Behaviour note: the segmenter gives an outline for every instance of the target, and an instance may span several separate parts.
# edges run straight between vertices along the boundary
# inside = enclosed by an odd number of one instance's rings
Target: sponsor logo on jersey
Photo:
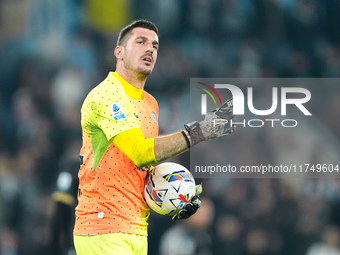
[[[119,102],[115,103],[111,105],[110,104],[110,109],[114,118],[116,121],[121,119],[125,119],[125,115],[121,106]]]

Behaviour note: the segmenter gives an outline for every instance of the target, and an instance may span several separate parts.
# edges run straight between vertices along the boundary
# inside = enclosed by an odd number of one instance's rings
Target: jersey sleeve
[[[139,167],[143,167],[152,164],[158,163],[154,151],[154,138],[145,139],[144,135],[140,129],[131,129],[114,136],[113,143],[127,156]]]
[[[99,127],[105,135],[108,141],[111,141],[113,137],[120,133],[133,128],[139,128],[138,124],[131,105],[129,102],[128,98],[120,94],[118,90],[116,94],[110,93],[102,93],[103,96],[100,98],[93,98],[84,111],[86,111],[91,120],[89,121],[94,126],[90,128],[94,128]]]

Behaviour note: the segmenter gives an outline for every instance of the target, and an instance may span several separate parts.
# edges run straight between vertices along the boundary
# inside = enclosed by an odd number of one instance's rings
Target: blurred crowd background
[[[179,130],[189,119],[189,91],[190,77],[295,77],[340,78],[340,0],[99,0],[0,0],[0,245],[0,255],[74,254],[61,237],[64,251],[57,251],[53,246],[53,223],[56,207],[51,195],[55,191],[58,175],[67,161],[77,160],[81,143],[80,114],[81,103],[89,91],[115,69],[114,49],[119,30],[134,19],[144,18],[155,22],[160,31],[160,49],[156,66],[145,87],[158,100],[160,108],[160,131],[164,134]],[[274,179],[244,179],[202,180],[204,187],[203,206],[192,219],[180,223],[152,213],[149,222],[149,255],[207,255],[211,254],[246,255],[340,255],[340,184],[337,179],[306,179],[296,184],[293,180]],[[339,156],[340,122],[340,88],[325,86],[312,95],[320,99],[311,101],[313,109],[318,110],[322,127],[316,128],[325,145],[320,148],[309,141],[310,136],[294,136],[302,145],[320,149],[308,151],[316,163],[320,150]],[[272,153],[261,153],[260,159],[256,144],[265,143],[271,149],[273,139],[265,139],[266,134],[253,133],[238,137],[243,142],[235,147],[249,165],[264,157],[273,157]],[[189,166],[189,153],[185,153],[172,160]],[[287,137],[280,137],[280,141],[287,141]],[[290,154],[282,151],[287,158]]]

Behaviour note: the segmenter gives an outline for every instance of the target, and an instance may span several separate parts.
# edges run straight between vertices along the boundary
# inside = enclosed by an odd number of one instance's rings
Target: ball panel
[[[152,169],[146,180],[145,191],[145,199],[150,208],[157,213],[164,215],[173,215],[175,214],[186,205],[195,194],[195,180],[189,171],[183,166],[176,163],[167,162],[158,165]]]

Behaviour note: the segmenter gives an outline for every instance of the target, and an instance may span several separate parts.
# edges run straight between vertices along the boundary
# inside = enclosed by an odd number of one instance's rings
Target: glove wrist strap
[[[185,129],[180,132],[183,134],[183,135],[186,141],[188,148],[190,148],[191,147],[190,138],[189,132]]]
[[[194,146],[196,144],[205,140],[205,138],[202,132],[199,122],[195,121],[185,125],[185,129],[189,135],[187,136],[189,140],[190,144],[190,147]]]

